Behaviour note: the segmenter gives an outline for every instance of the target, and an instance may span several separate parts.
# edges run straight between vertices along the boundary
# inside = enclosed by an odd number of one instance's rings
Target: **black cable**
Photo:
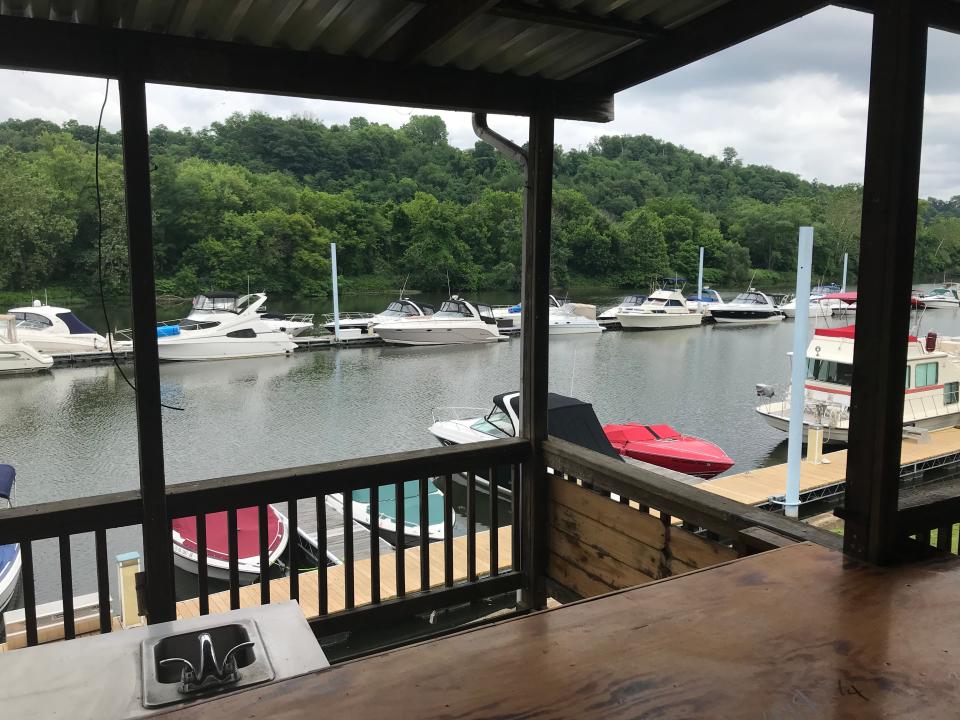
[[[97,227],[98,281],[100,302],[107,333],[108,345],[112,361],[120,375],[136,395],[137,389],[125,373],[114,351],[111,327],[106,304],[105,296],[103,264],[103,227],[101,191],[99,171],[100,163],[100,141],[103,116],[108,99],[110,82],[109,77],[106,81],[104,97],[100,110],[96,132],[95,151],[95,183],[98,223]],[[161,402],[161,407],[173,410],[181,411],[185,408],[167,405]]]

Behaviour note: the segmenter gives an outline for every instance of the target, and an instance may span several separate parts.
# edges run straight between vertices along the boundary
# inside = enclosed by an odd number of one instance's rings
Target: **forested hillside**
[[[243,289],[248,285],[290,295],[320,295],[329,291],[329,242],[336,242],[345,289],[409,287],[427,290],[451,286],[461,290],[518,287],[520,266],[521,178],[518,168],[481,143],[466,151],[450,146],[442,119],[415,115],[400,130],[355,118],[347,125],[326,125],[312,119],[237,115],[199,131],[154,128],[151,137],[154,221],[159,291],[188,296],[206,287]],[[815,276],[837,280],[844,252],[851,252],[855,274],[861,192],[858,186],[831,187],[771,168],[742,164],[731,147],[720,158],[708,157],[647,136],[603,136],[585,150],[555,150],[554,284],[586,283],[647,290],[654,277],[677,273],[695,278],[698,246],[704,245],[709,284],[775,283],[793,270],[797,226],[816,225]],[[94,129],[71,121],[61,126],[41,120],[8,120],[0,124],[0,291],[60,286],[93,292],[97,261],[97,221],[94,181]],[[104,263],[108,287],[121,291],[127,280],[120,135],[104,132],[101,137]],[[918,275],[960,269],[960,199],[922,201],[919,216]]]

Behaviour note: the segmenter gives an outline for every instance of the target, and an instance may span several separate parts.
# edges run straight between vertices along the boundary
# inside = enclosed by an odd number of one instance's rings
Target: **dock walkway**
[[[784,495],[787,475],[787,464],[780,464],[723,477],[716,478],[694,485],[699,489],[747,504],[759,506],[770,505],[772,498]],[[901,448],[901,463],[902,473],[923,469],[925,465],[935,466],[951,460],[960,460],[960,428],[949,428],[930,432],[926,443],[904,438]],[[846,479],[846,449],[824,454],[823,464],[801,463],[800,497],[802,503],[841,493]]]
[[[302,499],[297,502],[298,538],[302,547],[315,559],[318,551],[318,536],[317,505],[315,499]],[[344,520],[343,515],[325,502],[326,536],[326,547],[329,559],[342,564],[344,557]],[[370,557],[371,540],[370,531],[354,519],[352,526],[354,559],[366,559]],[[392,552],[392,547],[380,537],[379,546],[381,555]],[[284,515],[288,514],[287,503],[275,503],[274,508]],[[304,547],[305,543],[310,548]]]

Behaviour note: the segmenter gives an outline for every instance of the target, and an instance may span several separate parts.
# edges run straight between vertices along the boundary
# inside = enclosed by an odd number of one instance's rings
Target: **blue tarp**
[[[161,326],[157,327],[157,334],[158,338],[163,337],[175,336],[180,334],[180,329],[179,325],[171,325],[167,326]]]
[[[522,305],[518,304],[517,305],[509,307],[508,309],[508,313],[516,314],[521,312],[521,306]]]
[[[0,497],[7,499],[11,497],[12,490],[15,480],[16,473],[14,467],[9,465],[0,464]]]

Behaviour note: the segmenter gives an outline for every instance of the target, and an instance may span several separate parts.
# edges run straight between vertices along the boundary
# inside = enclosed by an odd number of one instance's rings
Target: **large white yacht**
[[[784,318],[783,313],[777,306],[772,297],[751,287],[748,291],[741,293],[730,303],[711,309],[711,314],[716,323],[727,324],[761,324],[780,323]]]
[[[253,306],[260,320],[272,330],[287,333],[291,338],[313,329],[313,314],[306,313],[290,314],[269,313],[264,306],[267,298],[264,293],[255,293],[241,296],[236,293],[225,291],[211,291],[194,297],[191,313],[185,319],[200,322],[206,322],[216,320],[222,321],[242,312],[249,306]]]
[[[45,353],[71,353],[101,351],[108,349],[107,339],[85,324],[70,309],[40,304],[40,300],[35,300],[31,306],[12,308],[8,312],[16,318],[18,335],[20,341],[29,343],[33,348]]]
[[[938,337],[934,332],[919,340],[911,335],[908,339],[908,354],[905,375],[904,425],[935,429],[957,425],[960,420],[960,338]],[[804,388],[804,419],[805,429],[813,423],[824,427],[824,441],[830,443],[846,443],[848,438],[855,327],[851,325],[839,328],[817,328],[806,352],[807,376]],[[777,389],[770,385],[757,385],[757,394],[770,400],[755,409],[772,427],[786,432],[789,428],[790,406],[793,394],[786,389],[781,400],[776,400]]]
[[[17,330],[17,322],[15,316],[11,314],[0,315],[0,375],[30,373],[48,369],[53,366],[53,358],[37,350],[29,344],[19,341]]]
[[[341,313],[339,320],[340,329],[359,329],[363,333],[370,332],[373,327],[381,323],[391,322],[395,320],[433,315],[435,309],[432,305],[401,297],[397,300],[390,303],[385,310],[377,314],[353,312]],[[328,332],[334,332],[335,324],[331,315],[326,315],[324,327]]]
[[[193,312],[185,319],[161,324],[157,327],[159,356],[161,360],[182,361],[242,358],[290,354],[297,348],[288,333],[275,329],[262,320],[258,311],[268,298],[263,292],[231,298],[224,294],[199,295],[194,301]]]
[[[504,337],[500,333],[491,308],[487,305],[471,303],[455,295],[443,302],[439,311],[430,316],[400,318],[375,325],[373,329],[386,343],[405,345],[431,345],[464,344],[495,342]]]
[[[703,313],[688,305],[685,297],[677,290],[660,289],[652,293],[644,303],[638,307],[627,308],[616,316],[624,330],[637,329],[649,330],[694,327],[700,325],[703,319]]]

